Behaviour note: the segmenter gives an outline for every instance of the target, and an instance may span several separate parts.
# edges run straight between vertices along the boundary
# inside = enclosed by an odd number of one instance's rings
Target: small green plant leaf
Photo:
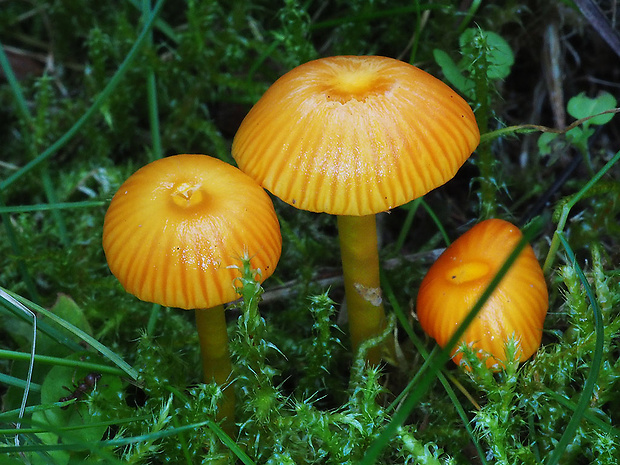
[[[613,109],[617,106],[617,100],[613,95],[607,92],[602,92],[595,98],[590,98],[585,95],[585,91],[571,98],[567,105],[567,110],[570,115],[577,119],[589,117]],[[583,126],[592,125],[603,125],[607,123],[613,118],[614,113],[596,116],[586,121]]]
[[[552,151],[552,142],[557,138],[558,134],[556,133],[552,133],[546,132],[548,133],[542,133],[538,139],[537,143],[540,155],[544,156],[545,155],[549,155]]]
[[[43,404],[51,406],[56,403],[70,400],[74,402],[63,407],[55,405],[45,410],[34,412],[33,419],[34,424],[47,430],[36,435],[46,445],[70,444],[73,451],[89,449],[91,443],[101,440],[108,426],[98,414],[98,407],[91,408],[83,401],[91,397],[91,407],[95,405],[112,405],[121,401],[116,396],[122,389],[122,384],[118,376],[102,375],[94,372],[98,377],[88,377],[91,371],[84,368],[56,365],[49,371],[41,387],[41,400]],[[50,451],[57,464],[67,463],[71,457],[78,458],[74,453],[63,450]],[[104,357],[85,352],[72,354],[69,359],[101,362],[105,361]]]
[[[587,153],[588,139],[594,134],[594,130],[589,126],[594,125],[603,125],[609,122],[613,117],[615,113],[599,114],[616,108],[617,102],[616,98],[608,92],[602,92],[595,98],[589,98],[583,92],[570,99],[567,105],[567,110],[570,115],[579,120],[591,117],[591,118],[579,123],[582,125],[574,127],[565,133],[566,140],[583,153]],[[553,152],[552,142],[559,135],[555,133],[543,133],[538,140],[539,153],[542,155],[547,155]]]
[[[462,74],[461,70],[448,54],[442,50],[434,48],[433,53],[436,63],[440,66],[445,77],[453,86],[463,94],[471,98],[473,95],[474,85],[475,85],[473,80],[466,77]]]
[[[461,50],[465,56],[477,56],[480,50],[484,50],[486,54],[486,60],[488,64],[487,71],[488,78],[492,80],[503,79],[510,75],[511,68],[514,63],[514,54],[509,44],[499,35],[493,32],[475,28],[470,28],[465,30],[459,39]]]
[[[576,127],[572,129],[566,133],[566,137],[569,142],[582,149],[587,151],[587,141],[594,133],[594,129],[587,127],[584,123],[584,127]]]
[[[93,335],[92,329],[82,309],[71,297],[61,294],[51,310],[54,314],[90,335]],[[76,336],[76,341],[80,342]]]

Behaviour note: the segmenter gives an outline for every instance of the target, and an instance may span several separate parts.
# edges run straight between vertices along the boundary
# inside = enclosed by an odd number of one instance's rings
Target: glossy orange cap
[[[491,219],[479,223],[456,240],[431,267],[421,284],[417,299],[417,316],[424,331],[443,348],[521,239],[523,234],[515,225],[503,220]],[[548,293],[542,270],[532,248],[528,243],[463,335],[462,341],[472,345],[474,349],[480,349],[491,355],[487,360],[487,367],[498,368],[505,360],[505,343],[511,336],[520,341],[519,361],[525,360],[535,353],[540,346],[544,321],[548,307]],[[458,365],[462,357],[459,353],[452,358]]]
[[[391,209],[419,197],[450,180],[478,145],[480,137],[474,114],[468,104],[450,88],[438,79],[411,65],[391,58],[375,56],[335,56],[312,61],[299,66],[284,75],[271,86],[246,116],[233,141],[232,154],[241,169],[282,200],[300,209],[339,215],[368,215]]]
[[[239,298],[232,282],[242,274],[235,267],[241,266],[240,258],[246,255],[250,257],[252,266],[260,270],[263,281],[272,274],[280,257],[282,241],[278,221],[269,195],[248,176],[236,168],[217,159],[202,155],[178,155],[158,160],[143,167],[127,179],[112,199],[104,220],[103,235],[103,246],[110,270],[128,292],[143,300],[186,309],[210,308]]]

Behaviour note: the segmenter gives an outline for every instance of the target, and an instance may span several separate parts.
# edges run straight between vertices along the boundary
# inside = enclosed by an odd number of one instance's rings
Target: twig
[[[404,262],[417,263],[424,262],[422,263],[434,262],[445,249],[441,248],[423,252],[404,255],[386,260],[382,264],[382,269],[391,270],[401,266]],[[278,286],[266,290],[262,297],[263,303],[271,303],[295,296],[300,292],[298,285],[300,280],[291,280]],[[340,270],[320,270],[315,275],[316,277],[311,282],[320,288],[335,287],[339,287],[343,285],[343,277]],[[328,276],[326,277],[318,278],[318,276]]]

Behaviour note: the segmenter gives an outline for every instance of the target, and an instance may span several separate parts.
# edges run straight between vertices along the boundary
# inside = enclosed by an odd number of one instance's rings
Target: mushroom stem
[[[346,300],[350,334],[353,350],[357,351],[361,343],[370,338],[375,337],[383,331],[386,323],[385,312],[383,307],[380,286],[378,247],[375,215],[365,216],[337,216]],[[381,361],[381,347],[375,347],[368,352],[366,359],[369,363],[375,365]]]
[[[232,365],[228,345],[228,337],[224,306],[219,305],[208,309],[197,309],[195,313],[196,323],[201,351],[204,380],[207,383],[215,382],[222,387],[223,397],[219,404],[217,420],[223,420],[223,428],[230,435],[234,428],[234,416],[235,400],[233,387],[231,382],[232,378]]]

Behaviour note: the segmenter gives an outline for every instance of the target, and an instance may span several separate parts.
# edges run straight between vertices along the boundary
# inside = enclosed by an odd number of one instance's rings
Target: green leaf
[[[552,151],[552,142],[557,138],[558,134],[552,133],[546,132],[548,133],[542,133],[539,137],[537,142],[540,155],[549,155]]]
[[[138,379],[138,372],[126,362],[117,354],[90,335],[68,322],[46,309],[23,297],[13,293],[1,287],[0,289],[31,309],[36,312],[61,326],[63,329],[79,338],[79,340],[89,345],[111,361],[126,373],[133,379]],[[41,346],[39,342],[38,347]]]
[[[584,124],[583,128],[581,127],[576,127],[572,129],[566,133],[566,137],[569,142],[579,148],[583,153],[587,152],[587,146],[589,137],[594,134],[594,129],[588,127]]]
[[[92,330],[85,316],[83,311],[75,302],[72,298],[66,295],[59,295],[55,304],[51,307],[49,311],[59,318],[78,328],[88,335],[92,336]],[[45,334],[40,334],[37,341],[37,353],[60,358],[64,358],[70,355],[72,352],[67,346],[60,344],[55,340]],[[62,334],[76,344],[83,342],[80,338],[73,334],[66,334],[62,326],[56,321],[45,318],[46,323],[60,334]],[[45,374],[43,370],[39,375]]]
[[[100,440],[108,426],[99,423],[100,418],[94,414],[96,407],[90,411],[87,405],[82,401],[91,396],[95,396],[95,401],[99,404],[112,405],[118,401],[119,392],[122,392],[122,383],[118,376],[96,373],[100,376],[93,381],[86,382],[86,377],[92,372],[88,369],[56,365],[49,371],[41,387],[41,403],[50,405],[68,397],[76,402],[67,405],[63,408],[56,406],[44,411],[39,420],[50,428],[50,432],[59,433],[58,428],[63,427],[72,427],[71,431],[63,431],[61,436],[57,440],[67,443],[86,443]],[[105,362],[105,359],[97,354],[85,352],[72,354],[69,359],[97,362]]]
[[[83,311],[71,297],[60,294],[54,306],[49,310],[54,313],[54,314],[75,326],[91,336],[93,335],[92,329]],[[75,336],[75,341],[80,342],[80,340]]]
[[[433,54],[436,62],[440,66],[445,77],[457,90],[468,97],[473,98],[474,85],[475,85],[473,80],[465,77],[459,68],[447,53],[439,49],[434,49]]]
[[[34,465],[43,465],[48,463],[52,463],[55,465],[66,465],[69,461],[71,457],[68,451],[61,450],[57,451],[52,451],[48,452],[48,458],[45,458],[37,454],[31,454],[30,458],[33,464]],[[60,441],[60,436],[53,432],[36,433],[37,438],[44,444],[58,444]],[[33,413],[32,418],[33,422],[43,425],[48,424],[48,422],[43,411],[38,411]],[[53,462],[49,462],[50,458]]]
[[[486,60],[488,64],[487,71],[488,78],[492,80],[503,79],[510,75],[511,67],[514,63],[514,55],[510,46],[501,36],[493,32],[475,28],[470,28],[465,30],[459,39],[461,49],[465,55],[476,57],[482,50],[486,55]]]
[[[568,113],[576,119],[580,119],[592,116],[616,108],[617,104],[616,98],[611,94],[607,92],[602,92],[595,98],[589,98],[583,92],[572,98],[568,101],[567,109]],[[584,123],[584,127],[591,124],[598,125],[603,125],[607,123],[613,118],[614,114],[604,114],[590,119]]]

